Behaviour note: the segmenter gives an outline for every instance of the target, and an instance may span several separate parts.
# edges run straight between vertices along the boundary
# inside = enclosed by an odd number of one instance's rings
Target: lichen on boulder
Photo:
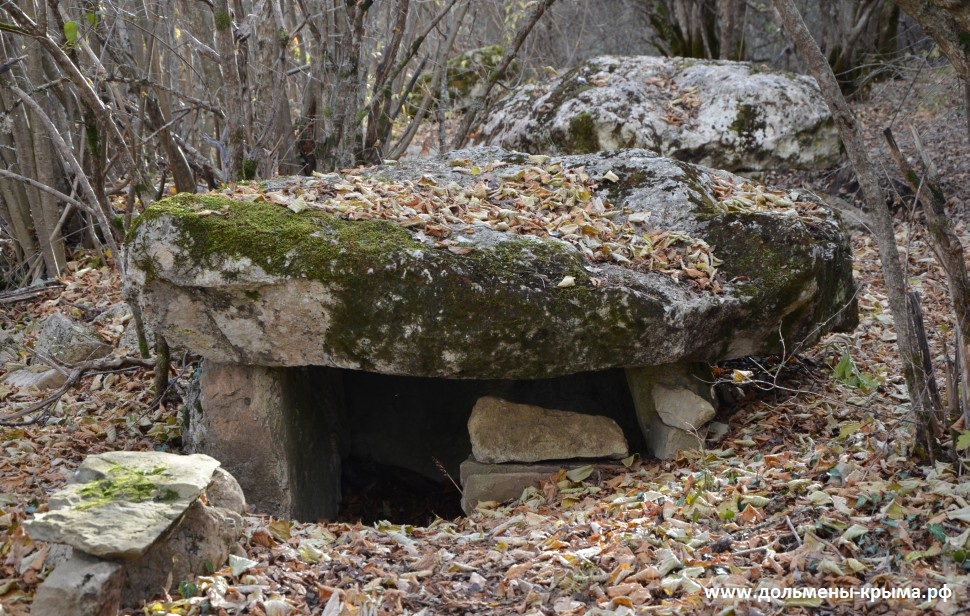
[[[205,455],[181,456],[159,452],[109,452],[86,458],[70,485],[50,496],[50,512],[37,514],[28,524],[32,536],[37,539],[68,544],[90,555],[109,558],[133,559],[140,556],[170,527],[175,524],[192,502],[196,501],[210,482],[219,462]]]
[[[677,159],[734,171],[762,171],[780,168],[825,169],[835,165],[842,157],[838,133],[814,79],[766,69],[751,63],[637,56],[605,56],[592,59],[550,82],[521,86],[499,103],[485,121],[478,142],[535,153],[559,152],[569,154],[645,147]]]
[[[141,216],[125,246],[130,280],[147,322],[171,342],[218,362],[268,366],[328,366],[414,376],[458,378],[538,378],[609,368],[714,360],[777,351],[796,342],[816,340],[826,330],[853,327],[856,320],[849,245],[836,218],[811,199],[746,184],[741,178],[637,150],[550,159],[485,148],[320,178],[286,178],[211,195],[181,195],[156,203]]]

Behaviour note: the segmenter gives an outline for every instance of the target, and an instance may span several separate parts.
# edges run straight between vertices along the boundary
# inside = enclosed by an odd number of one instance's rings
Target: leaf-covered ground
[[[515,502],[484,506],[472,517],[437,521],[423,528],[397,524],[305,524],[250,515],[243,542],[246,557],[197,580],[175,580],[135,614],[292,614],[597,614],[958,613],[970,604],[970,483],[967,468],[950,461],[922,467],[910,460],[912,430],[874,243],[863,231],[854,240],[862,324],[853,334],[827,337],[819,346],[782,356],[720,367],[724,379],[742,379],[720,437],[670,463],[643,459],[630,466],[597,466],[572,478],[558,475]],[[37,426],[0,428],[0,614],[28,614],[31,596],[44,576],[48,546],[31,540],[20,523],[45,506],[50,492],[63,484],[85,455],[112,449],[177,448],[176,405],[152,407],[151,371],[136,368],[86,375]],[[970,241],[963,222],[970,192],[970,156],[959,86],[950,72],[925,71],[914,89],[905,80],[874,85],[869,103],[855,105],[879,149],[878,132],[895,117],[898,137],[914,122],[939,166],[963,242]],[[118,274],[83,255],[74,261],[58,287],[30,301],[2,304],[0,327],[23,333],[22,357],[3,361],[28,361],[38,318],[57,310],[85,322],[121,300]],[[921,231],[905,222],[906,210],[900,211],[899,242],[905,249],[911,283],[921,291],[930,342],[942,387],[945,341],[952,352],[952,326],[943,276]],[[0,407],[7,411],[41,396],[0,385]],[[121,318],[99,320],[98,329],[108,340],[117,340],[124,326]],[[175,362],[184,386],[192,365]]]

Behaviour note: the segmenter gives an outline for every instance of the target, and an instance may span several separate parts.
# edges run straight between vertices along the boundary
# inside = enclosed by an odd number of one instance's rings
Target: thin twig
[[[0,304],[9,303],[14,303],[34,298],[36,296],[54,289],[64,288],[64,284],[55,280],[48,280],[40,284],[11,290],[0,293]]]
[[[789,516],[786,514],[785,519],[795,538],[795,539],[799,546],[802,546],[802,541],[799,535],[797,530],[793,524]]]
[[[737,551],[732,552],[732,556],[740,556],[755,552],[762,550],[774,549],[778,542],[777,539],[770,543],[762,546],[759,546],[743,550]]]
[[[53,393],[42,400],[16,412],[0,416],[0,426],[14,427],[28,425],[36,423],[45,417],[49,408],[53,405],[72,387],[84,376],[91,371],[115,369],[128,366],[151,367],[155,364],[154,359],[142,359],[134,357],[119,357],[113,356],[111,357],[82,362],[73,366],[64,384]],[[40,415],[30,420],[20,421],[13,421],[39,411],[46,411]]]

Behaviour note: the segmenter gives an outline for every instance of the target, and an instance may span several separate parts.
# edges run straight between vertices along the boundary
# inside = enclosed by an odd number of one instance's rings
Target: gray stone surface
[[[90,456],[84,461],[70,484],[52,495],[49,501],[50,511],[38,514],[26,523],[33,538],[51,542],[64,543],[91,555],[108,558],[133,559],[142,555],[154,541],[175,523],[208,485],[219,462],[206,455],[182,456],[160,452],[128,452],[118,451]]]
[[[49,356],[64,364],[72,365],[83,361],[97,359],[109,355],[114,348],[105,342],[93,328],[76,323],[67,317],[59,313],[53,313],[44,320],[41,331],[35,344],[35,351],[44,356]]]
[[[130,307],[127,302],[122,301],[114,304],[97,315],[92,322],[100,324],[118,322],[128,322],[132,317],[132,312]]]
[[[622,430],[614,421],[606,417],[543,408],[536,406],[512,403],[496,397],[487,396],[478,400],[468,421],[468,427],[474,459],[482,463],[531,462],[551,460],[606,458],[618,459],[628,455],[628,446]]]
[[[213,507],[223,508],[235,513],[244,514],[247,510],[245,495],[237,479],[225,469],[221,467],[214,471],[212,480],[205,490],[205,495],[209,505]]]
[[[122,605],[137,606],[147,599],[158,594],[170,579],[177,583],[192,576],[206,574],[209,567],[220,568],[227,560],[243,532],[243,520],[239,514],[221,507],[205,506],[197,500],[188,509],[176,527],[158,541],[140,558],[125,565],[126,576],[122,591]]]
[[[749,63],[641,56],[605,56],[592,59],[549,83],[523,86],[497,105],[485,121],[479,141],[534,153],[577,153],[637,147],[655,150],[666,156],[729,170],[765,171],[780,168],[829,169],[841,159],[840,139],[814,79],[771,70]]]
[[[204,361],[197,398],[188,402],[189,418],[183,436],[188,450],[204,452],[219,459],[224,467],[244,486],[247,501],[259,512],[308,520],[336,516],[340,501],[340,465],[345,430],[340,376],[333,371],[324,369],[290,371],[256,366],[227,365]]]
[[[92,614],[116,616],[119,606],[136,607],[173,583],[217,569],[236,551],[243,528],[244,497],[237,481],[211,458],[203,455],[178,456],[156,452],[112,452],[88,457],[73,478],[74,483],[50,498],[51,513],[37,515],[28,524],[33,538],[54,541],[46,564],[54,569],[38,590],[32,613],[41,615]],[[162,512],[145,504],[158,496],[172,509]],[[111,490],[119,491],[109,499],[99,496],[92,502],[91,486],[97,486],[96,493],[104,495]],[[77,515],[64,514],[72,504]],[[131,506],[120,505],[126,498]],[[112,481],[110,489],[103,481]],[[175,513],[176,502],[182,505]],[[205,492],[206,500],[198,498]]]
[[[20,350],[22,343],[23,335],[23,331],[10,331],[0,328],[0,365],[18,361],[20,358]]]
[[[460,469],[460,479],[462,487],[462,498],[461,505],[464,512],[469,515],[473,513],[480,502],[487,501],[502,502],[519,498],[524,490],[531,486],[539,486],[542,481],[548,481],[562,469],[570,470],[584,466],[587,462],[578,462],[558,464],[517,464],[513,463],[489,464],[470,459],[462,463]]]
[[[30,613],[35,616],[116,616],[121,606],[121,595],[124,576],[124,564],[102,560],[74,550],[73,555],[54,569],[40,586],[35,594]]]
[[[130,285],[142,306],[147,326],[163,333],[169,342],[221,363],[272,366],[324,366],[412,376],[455,378],[541,378],[616,367],[659,365],[683,361],[708,361],[781,351],[783,342],[811,343],[828,330],[852,328],[856,321],[849,243],[834,217],[806,218],[772,211],[716,213],[713,177],[731,178],[728,174],[633,150],[560,159],[566,167],[584,167],[591,178],[614,174],[618,181],[600,180],[594,196],[608,200],[620,216],[642,215],[655,230],[699,238],[716,247],[723,293],[704,292],[662,273],[587,260],[576,246],[559,239],[517,235],[471,224],[451,229],[467,252],[443,249],[424,233],[381,220],[345,221],[307,210],[297,214],[270,202],[227,205],[226,216],[196,211],[192,194],[156,204],[141,217],[126,248]],[[438,186],[499,182],[531,166],[524,156],[495,149],[477,149],[372,169],[364,173],[397,181],[434,180]],[[496,159],[507,163],[487,176],[459,172],[447,163],[455,158],[467,167],[485,168]],[[309,180],[286,180],[293,189]]]
[[[21,389],[33,389],[42,390],[55,389],[63,385],[67,378],[61,371],[54,369],[38,365],[23,368],[7,372],[2,379],[3,384]]]
[[[679,450],[696,449],[702,446],[707,430],[707,425],[715,415],[714,398],[711,388],[712,379],[710,369],[704,365],[677,365],[673,366],[627,369],[627,380],[637,413],[637,417],[647,442],[648,453],[662,459],[674,458]]]
[[[710,395],[707,399],[685,387],[670,387],[661,383],[653,385],[652,394],[654,401],[654,406],[661,420],[669,426],[687,431],[698,430],[707,424],[715,415],[715,409],[710,400]]]

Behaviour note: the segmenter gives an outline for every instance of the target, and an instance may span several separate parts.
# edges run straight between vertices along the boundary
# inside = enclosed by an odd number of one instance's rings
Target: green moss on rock
[[[115,465],[109,469],[104,478],[85,485],[78,490],[78,494],[84,500],[75,507],[79,510],[86,510],[119,501],[141,502],[146,500],[165,501],[177,500],[179,494],[174,490],[160,488],[154,478],[164,473],[166,469],[161,466],[146,470],[134,469],[119,465]]]
[[[218,196],[183,193],[152,205],[138,220],[129,237],[129,242],[136,236],[138,226],[165,215],[178,225],[183,249],[189,254],[192,263],[205,267],[219,268],[226,258],[246,258],[269,274],[289,277],[326,278],[355,266],[353,261],[386,258],[395,251],[421,248],[407,231],[390,222],[382,220],[347,221],[326,213],[309,210],[296,214],[281,206],[266,202],[246,203]],[[152,269],[151,264],[139,263],[146,270]]]
[[[704,239],[717,247],[717,254],[725,261],[719,269],[726,279],[733,280],[733,291],[744,298],[749,312],[754,315],[769,315],[784,313],[778,339],[767,350],[782,351],[786,340],[796,340],[796,334],[808,332],[813,324],[832,317],[832,323],[841,322],[837,327],[851,330],[857,322],[857,311],[851,297],[835,297],[845,286],[840,282],[851,278],[851,263],[848,244],[833,226],[821,223],[812,231],[799,219],[783,220],[766,213],[730,213],[711,220]],[[818,296],[797,307],[801,294],[814,288]],[[823,249],[842,253],[839,258],[819,259],[818,251]],[[847,303],[845,316],[831,317],[832,309]],[[812,280],[822,281],[821,287],[813,287]],[[819,271],[819,266],[824,264],[828,271]]]
[[[758,133],[764,134],[767,126],[763,111],[757,105],[745,104],[740,104],[733,122],[729,127],[729,130],[737,135],[740,142],[745,149],[754,151],[758,148],[760,141]]]
[[[570,154],[592,153],[601,150],[595,122],[592,116],[588,113],[582,113],[570,119],[570,124],[569,133],[566,140],[564,151]]]
[[[519,373],[533,379],[557,372],[556,363],[565,357],[594,355],[593,366],[615,364],[610,344],[591,352],[579,336],[563,335],[563,328],[581,328],[592,318],[610,323],[609,332],[619,346],[643,319],[663,318],[659,306],[627,305],[592,285],[583,259],[573,246],[553,239],[511,235],[484,237],[469,254],[457,254],[416,241],[408,231],[386,220],[350,221],[309,209],[296,214],[276,204],[236,202],[223,197],[182,194],[156,203],[143,214],[129,241],[138,243],[142,225],[174,225],[180,271],[218,271],[225,284],[205,290],[207,307],[216,312],[245,314],[262,300],[262,283],[247,270],[246,260],[274,277],[320,281],[332,297],[321,310],[330,320],[325,339],[311,342],[325,347],[329,355],[354,361],[364,370],[401,362],[405,355],[414,373],[441,374],[443,361],[451,361],[449,369],[458,376],[479,374],[485,365],[495,375]],[[496,355],[496,349],[521,345],[524,337],[535,350],[536,360],[522,365],[520,354]],[[150,278],[157,277],[158,266],[142,255],[135,264]],[[469,342],[459,358],[442,360],[447,349],[461,348],[464,340]],[[573,277],[576,285],[562,288],[556,286],[567,276]],[[172,332],[177,338],[191,340],[193,332]]]

